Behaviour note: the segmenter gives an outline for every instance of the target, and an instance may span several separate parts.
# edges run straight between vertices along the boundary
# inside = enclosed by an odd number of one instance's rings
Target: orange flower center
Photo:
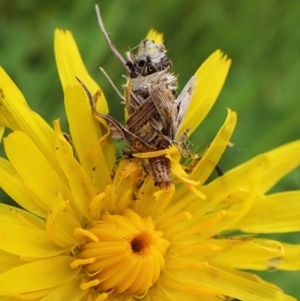
[[[128,209],[121,215],[114,215],[106,214],[102,216],[101,220],[93,223],[87,231],[91,234],[86,236],[85,242],[80,249],[79,258],[85,262],[84,267],[90,282],[102,292],[111,292],[120,294],[125,292],[138,295],[147,292],[151,286],[156,283],[165,264],[164,256],[169,245],[168,241],[162,237],[163,232],[155,230],[154,222],[150,216],[142,217],[133,211]]]

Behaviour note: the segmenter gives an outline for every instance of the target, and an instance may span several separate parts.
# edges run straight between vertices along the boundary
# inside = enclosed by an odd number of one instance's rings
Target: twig
[[[106,30],[102,19],[99,6],[96,4],[95,6],[98,22],[101,30],[110,48],[116,57],[120,60],[122,64],[129,73],[130,71],[126,65],[126,62],[122,56],[115,47],[110,39],[109,35]]]

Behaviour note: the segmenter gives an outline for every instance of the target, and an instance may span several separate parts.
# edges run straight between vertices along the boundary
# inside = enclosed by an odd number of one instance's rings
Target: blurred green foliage
[[[180,75],[179,80],[181,88],[205,59],[215,50],[220,48],[234,61],[224,88],[217,103],[205,121],[191,139],[196,149],[201,149],[210,142],[226,117],[226,108],[228,107],[238,112],[238,125],[232,140],[234,147],[228,149],[221,162],[221,166],[226,170],[260,153],[300,137],[300,65],[299,54],[300,48],[299,1],[260,0],[218,0],[207,1],[199,0],[154,0],[150,1],[128,0],[116,0],[112,1],[98,0],[104,21],[114,43],[121,53],[138,44],[148,31],[152,27],[164,33],[168,56],[173,60],[173,72]],[[12,1],[1,0],[0,5],[0,63],[22,91],[31,107],[38,112],[50,123],[56,118],[60,118],[65,130],[68,131],[63,105],[63,96],[54,61],[53,44],[53,32],[56,27],[70,29],[73,33],[89,72],[99,82],[107,97],[112,115],[122,121],[123,115],[123,108],[118,97],[98,68],[101,65],[119,87],[123,84],[125,71],[121,65],[113,55],[106,44],[98,26],[94,7],[95,1],[42,0]],[[300,300],[300,293],[296,286],[299,281],[299,273],[276,273],[263,273],[264,278],[273,280],[288,293],[292,294]],[[282,181],[275,190],[300,189],[300,170],[294,172]],[[298,236],[294,242],[300,242],[299,233],[292,237]],[[291,237],[279,237],[291,242]]]

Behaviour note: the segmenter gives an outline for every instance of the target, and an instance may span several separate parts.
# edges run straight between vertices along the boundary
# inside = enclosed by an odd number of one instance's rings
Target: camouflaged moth
[[[102,31],[111,49],[126,69],[128,73],[127,84],[124,86],[125,90],[125,104],[128,114],[128,118],[125,126],[110,116],[97,112],[94,98],[83,83],[79,80],[83,86],[88,96],[92,109],[93,114],[104,119],[108,124],[112,138],[123,138],[131,149],[135,152],[140,153],[151,152],[165,149],[173,145],[177,147],[183,156],[187,156],[191,155],[186,142],[187,137],[186,133],[179,137],[178,135],[182,121],[190,102],[194,90],[195,76],[192,77],[183,89],[181,93],[177,96],[177,78],[169,70],[172,65],[171,61],[166,55],[166,51],[165,46],[161,43],[156,43],[150,39],[143,40],[139,45],[136,54],[129,52],[127,54],[127,61],[121,56],[112,43],[104,27],[98,6],[96,6],[99,24]],[[148,162],[154,184],[161,188],[169,188],[172,183],[171,166],[170,160],[164,156],[160,156],[152,158],[148,158]]]

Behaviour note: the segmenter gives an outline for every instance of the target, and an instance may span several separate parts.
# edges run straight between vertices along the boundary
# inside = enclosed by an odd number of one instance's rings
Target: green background
[[[228,149],[220,164],[225,171],[255,155],[296,139],[300,138],[300,25],[300,2],[289,0],[233,0],[223,1],[159,0],[145,1],[135,0],[63,1],[59,0],[45,1],[2,1],[0,3],[0,63],[22,91],[31,107],[38,112],[51,124],[53,119],[60,118],[65,130],[68,131],[62,100],[63,96],[54,61],[53,44],[53,32],[56,27],[70,29],[73,33],[89,72],[102,87],[107,97],[112,115],[121,120],[123,119],[123,108],[118,97],[98,68],[102,65],[118,87],[125,82],[121,76],[125,71],[119,62],[113,55],[106,44],[98,26],[94,6],[95,2],[100,5],[104,21],[114,43],[121,53],[138,44],[151,27],[165,33],[165,44],[173,64],[173,72],[178,75],[181,88],[205,59],[216,49],[222,49],[233,61],[228,78],[217,103],[205,121],[192,137],[194,148],[201,149],[211,141],[226,117],[226,108],[228,107],[238,112],[238,125],[232,140],[234,147]],[[269,272],[262,274],[264,278],[273,281],[300,300],[300,291],[296,289],[300,278],[300,273]],[[273,191],[300,189],[300,171],[296,170],[283,180]],[[292,235],[280,236],[282,240],[300,243],[299,232]],[[3,201],[7,201],[7,197],[2,196]]]

